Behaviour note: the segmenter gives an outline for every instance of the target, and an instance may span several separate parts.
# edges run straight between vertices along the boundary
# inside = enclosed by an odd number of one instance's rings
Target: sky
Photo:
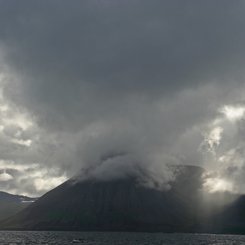
[[[7,192],[35,196],[39,196],[75,175],[82,178],[89,177],[104,180],[139,174],[145,172],[151,180],[157,181],[161,186],[169,188],[169,184],[175,177],[169,166],[174,165],[193,165],[202,167],[206,170],[204,186],[211,192],[220,191],[230,191],[238,193],[245,193],[245,67],[245,2],[241,0],[232,1],[228,0],[129,0],[77,0],[69,1],[61,0],[43,1],[21,0],[0,0],[0,189]]]

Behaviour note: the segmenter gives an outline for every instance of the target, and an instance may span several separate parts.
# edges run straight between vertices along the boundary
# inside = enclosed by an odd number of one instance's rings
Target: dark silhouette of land
[[[109,231],[149,231],[153,232],[157,231],[168,232],[200,232],[223,233],[245,233],[245,197],[227,193],[222,193],[208,194],[203,192],[202,187],[201,176],[204,170],[198,167],[188,166],[182,168],[177,177],[170,190],[153,189],[146,186],[140,185],[136,177],[127,177],[123,179],[103,181],[88,180],[80,182],[76,182],[69,180],[46,194],[16,215],[3,221],[0,225],[1,229],[28,230],[86,230]]]
[[[36,200],[36,198],[32,198],[25,196],[18,195],[14,195],[4,192],[0,191],[0,220],[6,219],[6,218],[15,214],[19,212],[30,205],[30,204]]]

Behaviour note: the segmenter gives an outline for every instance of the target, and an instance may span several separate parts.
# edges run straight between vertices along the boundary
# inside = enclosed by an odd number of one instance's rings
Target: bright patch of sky
[[[224,191],[228,191],[244,193],[243,186],[243,179],[245,164],[244,159],[245,155],[243,134],[245,133],[243,127],[241,127],[241,123],[244,118],[245,106],[241,105],[226,105],[217,111],[222,113],[222,116],[218,116],[209,124],[209,131],[204,136],[204,140],[201,145],[205,161],[204,162],[204,166],[209,166],[209,168],[213,170],[211,175],[205,178],[205,182],[204,187],[211,192]]]
[[[233,192],[235,191],[232,182],[230,182],[221,178],[207,178],[207,179],[204,184],[204,188],[209,192],[211,193],[220,192]]]
[[[226,118],[231,121],[236,121],[242,119],[244,116],[245,110],[245,106],[236,106],[226,105],[220,110],[221,114],[222,112]]]
[[[13,176],[9,174],[4,170],[1,174],[0,172],[0,182],[3,181],[8,181],[13,179]]]
[[[30,116],[26,111],[22,110],[15,105],[8,102],[4,95],[4,86],[7,86],[7,78],[1,73],[0,80],[0,142],[3,141],[5,145],[9,145],[9,152],[5,153],[6,156],[0,160],[0,182],[1,190],[16,194],[35,196],[40,195],[53,188],[65,181],[67,177],[63,175],[59,176],[55,176],[56,169],[46,168],[42,162],[37,163],[33,162],[33,163],[28,160],[25,162],[26,155],[30,155],[35,154],[37,141],[39,137],[39,134],[36,123],[32,120]],[[25,183],[23,189],[21,183]],[[37,154],[33,159],[38,158]],[[14,160],[11,158],[17,158]],[[49,174],[53,172],[55,174]]]

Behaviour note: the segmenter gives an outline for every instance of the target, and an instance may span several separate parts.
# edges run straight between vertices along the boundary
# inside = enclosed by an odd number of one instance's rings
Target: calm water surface
[[[192,245],[196,244],[205,245],[236,245],[245,244],[245,236],[235,235],[216,235],[194,234],[174,234],[152,233],[120,233],[98,232],[20,232],[0,231],[0,244],[16,245],[23,244],[21,245],[30,244],[72,244],[103,245],[107,244],[112,245],[166,245]]]

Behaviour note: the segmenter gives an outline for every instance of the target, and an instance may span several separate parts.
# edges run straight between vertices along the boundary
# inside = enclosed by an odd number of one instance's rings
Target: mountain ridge
[[[245,206],[245,196],[238,196],[226,193],[216,194],[209,194],[209,201],[203,202],[202,178],[203,168],[185,166],[176,178],[169,190],[163,190],[151,188],[139,184],[136,178],[128,177],[123,179],[100,181],[91,179],[80,182],[74,182],[74,178],[69,180],[47,193],[38,200],[17,214],[7,219],[0,223],[0,229],[17,230],[72,230],[95,231],[139,231],[162,232],[183,232],[242,233],[245,227],[245,211],[241,218],[237,214],[232,222],[230,218],[235,211],[240,214]],[[217,204],[219,200],[234,199],[234,201],[226,204]],[[238,204],[240,199],[240,207]]]
[[[172,185],[171,191],[161,190],[147,187],[140,184],[136,178],[130,176],[123,179],[115,180],[99,181],[91,179],[76,183],[72,180],[67,181],[51,191],[47,193],[36,202],[15,216],[5,221],[1,227],[6,227],[9,229],[52,229],[97,230],[148,230],[154,225],[154,230],[161,230],[161,227],[168,231],[173,231],[172,216],[182,224],[186,223],[184,217],[192,216],[192,210],[188,207],[189,203],[185,200],[185,196],[191,189],[193,193],[194,190],[189,183],[187,189],[187,182],[189,182],[189,174],[196,185],[202,185],[199,182],[203,169],[195,167],[186,167],[181,173],[176,183]],[[180,205],[183,215],[177,215],[180,211]],[[188,169],[188,176],[186,176],[185,169]],[[161,223],[162,219],[167,222]],[[182,195],[179,194],[181,188]]]
[[[16,195],[12,194],[2,191],[0,191],[0,220],[6,219],[7,218],[19,212],[28,206],[33,202],[37,200],[37,198],[33,198],[22,195]]]

